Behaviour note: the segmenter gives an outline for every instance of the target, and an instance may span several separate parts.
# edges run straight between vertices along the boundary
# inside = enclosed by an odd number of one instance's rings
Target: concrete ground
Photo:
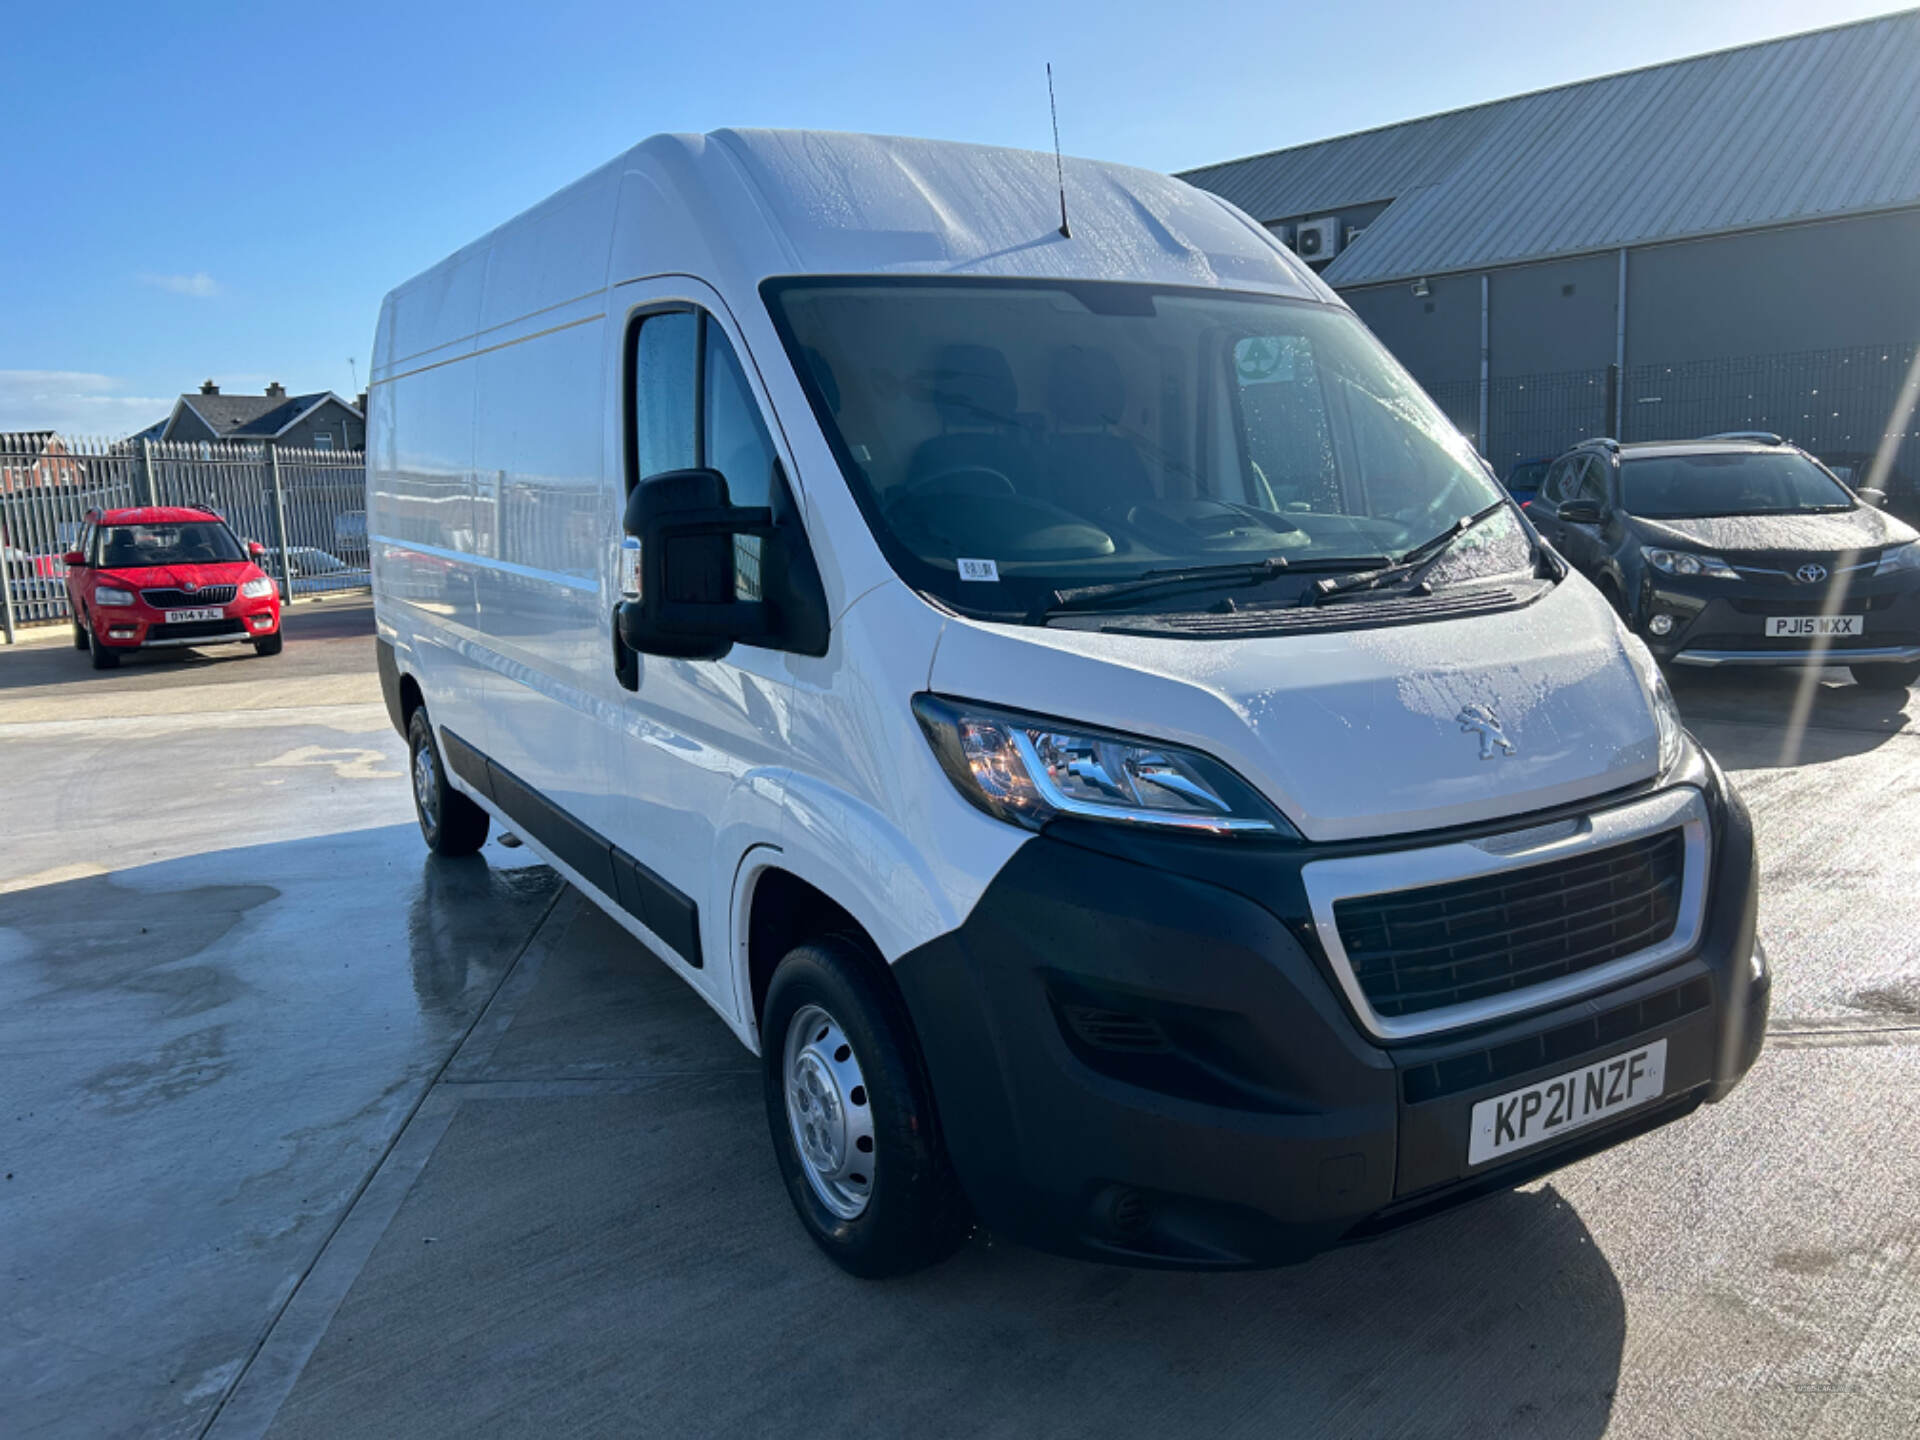
[[[978,1236],[951,1263],[901,1282],[868,1285],[840,1275],[803,1237],[774,1172],[754,1064],[691,992],[520,849],[447,865],[427,858],[412,825],[400,745],[379,705],[363,600],[295,606],[285,655],[141,662],[102,676],[52,642],[0,653],[0,1434],[11,1436],[697,1434],[1566,1436],[1920,1436],[1920,937],[1917,704],[1824,678],[1796,724],[1797,676],[1679,675],[1675,685],[1693,728],[1734,772],[1761,829],[1764,933],[1778,975],[1768,1051],[1731,1100],[1533,1186],[1286,1271],[1218,1276],[1137,1272],[1059,1260]]]

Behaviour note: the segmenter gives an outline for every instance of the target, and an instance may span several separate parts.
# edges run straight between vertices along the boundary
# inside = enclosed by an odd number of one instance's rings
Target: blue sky
[[[354,390],[350,356],[364,369],[379,300],[387,289],[649,133],[740,125],[802,126],[909,134],[1043,148],[1049,143],[1043,62],[1054,63],[1067,151],[1171,170],[1333,135],[1527,90],[1882,12],[1889,6],[1828,0],[1634,0],[1561,6],[1506,0],[1448,13],[1412,0],[1269,3],[872,5],[574,3],[284,6],[156,3],[86,4],[24,5],[6,21],[7,79],[0,102],[0,426],[122,435],[166,414],[174,396],[210,375],[228,389]]]

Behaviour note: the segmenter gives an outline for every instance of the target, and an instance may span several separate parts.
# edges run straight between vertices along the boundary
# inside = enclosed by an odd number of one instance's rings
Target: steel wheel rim
[[[871,1199],[875,1162],[872,1108],[859,1060],[836,1020],[819,1005],[806,1005],[791,1018],[785,1039],[782,1076],[786,1109],[796,1153],[812,1190],[824,1206],[841,1219],[853,1219],[864,1213]]]
[[[413,782],[416,801],[423,817],[430,829],[438,827],[436,774],[434,760],[430,744],[423,743],[415,751],[413,766]]]

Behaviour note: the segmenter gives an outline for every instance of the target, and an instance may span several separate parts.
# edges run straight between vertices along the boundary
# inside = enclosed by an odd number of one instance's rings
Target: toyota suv
[[[194,507],[141,507],[88,513],[76,548],[66,554],[66,584],[73,620],[75,649],[89,650],[95,669],[114,668],[125,653],[141,650],[251,643],[258,655],[279,654],[282,644],[277,584],[256,563],[266,552],[256,541],[243,544],[217,514]]]
[[[1875,507],[1875,492],[1855,492],[1807,453],[1773,435],[1751,434],[1678,442],[1622,444],[1606,439],[1585,442],[1555,462],[1527,514],[1569,563],[1591,578],[1663,663],[1714,667],[1730,665],[1845,665],[1860,686],[1903,690],[1920,678],[1920,549],[1914,529]]]

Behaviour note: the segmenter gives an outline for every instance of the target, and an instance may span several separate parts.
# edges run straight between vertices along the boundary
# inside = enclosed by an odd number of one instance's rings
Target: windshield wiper
[[[1479,511],[1457,519],[1439,533],[1404,552],[1399,560],[1363,574],[1318,582],[1311,593],[1311,603],[1321,603],[1340,596],[1392,586],[1392,593],[1410,593],[1421,585],[1427,572],[1433,568],[1461,535],[1506,508],[1510,501],[1502,498]]]
[[[1259,561],[1169,568],[1147,571],[1137,578],[1055,590],[1050,601],[1033,617],[1040,622],[1055,615],[1102,610],[1110,605],[1150,595],[1227,586],[1261,584],[1288,573],[1317,573],[1331,570],[1346,572],[1390,563],[1386,556],[1311,557],[1295,560],[1276,555]]]

